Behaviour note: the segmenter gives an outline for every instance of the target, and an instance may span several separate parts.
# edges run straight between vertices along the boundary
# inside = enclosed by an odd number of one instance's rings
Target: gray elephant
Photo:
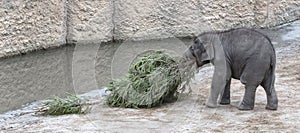
[[[206,102],[206,106],[213,108],[217,106],[218,97],[220,96],[220,104],[225,105],[230,103],[230,88],[231,78],[238,79],[241,83],[245,85],[245,94],[238,108],[241,110],[252,110],[254,107],[256,89],[260,84],[264,89],[267,96],[267,102],[266,109],[273,110],[277,110],[278,101],[274,86],[276,57],[274,48],[269,38],[265,35],[257,31],[243,28],[233,29],[227,31],[211,32],[206,32],[201,34],[195,38],[192,45],[185,51],[184,55],[187,59],[196,61],[197,66],[200,67],[208,63],[212,63],[214,66],[214,72],[209,97]]]

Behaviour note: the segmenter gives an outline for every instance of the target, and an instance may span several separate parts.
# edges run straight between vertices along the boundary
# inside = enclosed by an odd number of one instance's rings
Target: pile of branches
[[[128,74],[125,78],[113,81],[108,86],[107,90],[111,92],[106,99],[106,103],[110,106],[115,107],[138,108],[149,108],[160,105],[163,103],[168,102],[176,101],[179,92],[189,88],[189,84],[192,77],[194,77],[194,72],[192,68],[192,65],[181,67],[183,60],[173,57],[161,51],[154,51],[139,58],[136,62],[131,65],[129,69]]]
[[[83,99],[80,98],[75,95],[69,95],[65,98],[61,98],[57,97],[51,99],[43,104],[43,106],[35,110],[37,110],[37,114],[46,115],[56,115],[73,114],[84,114],[90,111],[91,108],[87,107],[84,108],[84,104]]]

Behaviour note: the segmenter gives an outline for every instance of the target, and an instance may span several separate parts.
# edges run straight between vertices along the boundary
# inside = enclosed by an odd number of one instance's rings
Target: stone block
[[[90,0],[86,1],[78,0],[70,0],[68,4],[69,9],[68,10],[68,23],[67,21],[68,29],[68,43],[78,43],[83,44],[87,42],[91,43],[92,42],[96,43],[109,41],[112,40],[113,34],[113,22],[112,18],[113,10],[113,4],[111,0]]]
[[[51,0],[43,1],[21,0],[1,0],[0,5],[0,57],[12,55],[19,54],[38,49],[45,49],[51,47],[59,46],[65,44],[66,29],[65,20],[66,16],[65,9],[65,4],[66,0]]]
[[[130,40],[137,40],[152,39],[173,37],[182,36],[193,36],[201,31],[201,29],[207,28],[207,25],[203,25],[203,20],[201,14],[200,4],[198,0],[174,0],[162,1],[150,0],[146,1],[126,0],[116,0],[114,6],[115,4],[115,15],[113,16],[115,20],[115,39]]]

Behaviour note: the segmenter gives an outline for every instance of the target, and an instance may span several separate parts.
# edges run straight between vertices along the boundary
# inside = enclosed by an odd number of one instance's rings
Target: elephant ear
[[[202,61],[210,61],[214,59],[214,49],[212,43],[207,43],[209,44],[204,44],[205,53],[204,51],[202,54]]]
[[[210,61],[214,59],[214,54],[215,56],[213,44],[214,42],[210,40],[200,40],[200,38],[198,38],[197,40],[201,53],[200,51],[201,55],[201,60],[202,62],[206,61]]]

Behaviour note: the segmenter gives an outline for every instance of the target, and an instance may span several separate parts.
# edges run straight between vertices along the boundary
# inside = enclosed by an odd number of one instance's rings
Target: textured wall
[[[220,0],[168,0],[164,1],[150,0],[146,1],[126,0],[115,0],[115,7],[116,11],[115,20],[116,24],[115,39],[132,39],[136,40],[154,38],[169,37],[170,35],[177,36],[191,36],[199,34],[201,32],[208,30],[221,30],[238,27],[268,27],[276,25],[300,18],[300,1],[296,0],[284,0],[276,1],[274,0],[269,2],[265,0],[226,0],[228,1]]]
[[[191,35],[196,32],[199,32],[201,28],[205,27],[207,25],[203,26],[203,18],[200,13],[199,7],[199,3],[195,0],[190,1],[186,0],[172,0],[164,1],[150,0],[146,1],[124,0],[117,0],[115,3],[116,12],[115,17],[116,26],[115,35],[115,39],[136,39],[140,40],[143,39],[164,38],[172,36],[184,36]]]
[[[69,7],[68,12],[68,42],[73,43],[73,42],[84,43],[87,41],[92,42],[102,42],[112,40],[113,22],[112,23],[113,5],[112,0],[89,0],[85,1],[81,0],[69,0],[68,7]]]
[[[37,49],[63,45],[67,42],[70,43],[99,43],[114,40],[123,40],[130,39],[137,40],[176,37],[194,36],[204,31],[211,30],[220,30],[238,27],[269,27],[297,19],[300,19],[300,0],[282,0],[278,1],[272,0],[184,0],[163,0],[165,1],[149,0],[145,1],[139,0],[51,0],[44,1],[38,0],[0,0],[0,57],[24,52]]]
[[[273,0],[269,3],[269,7],[266,9],[270,12],[267,13],[266,10],[262,11],[265,14],[267,14],[266,20],[265,24],[264,22],[258,24],[262,24],[264,26],[274,26],[280,24],[282,24],[288,22],[292,20],[300,19],[300,1],[298,0],[282,0],[276,1],[278,0]],[[261,2],[256,4],[262,4],[261,7],[265,7],[266,8],[267,3],[264,1]],[[257,19],[260,22],[262,22],[259,20],[263,20],[265,19],[260,19],[258,16]]]
[[[65,0],[48,0],[44,1],[38,0],[0,0],[0,57],[9,55],[18,54],[33,50],[42,48],[46,48],[60,45],[65,44],[65,38],[66,32],[65,21],[64,21],[66,13],[65,12]]]

